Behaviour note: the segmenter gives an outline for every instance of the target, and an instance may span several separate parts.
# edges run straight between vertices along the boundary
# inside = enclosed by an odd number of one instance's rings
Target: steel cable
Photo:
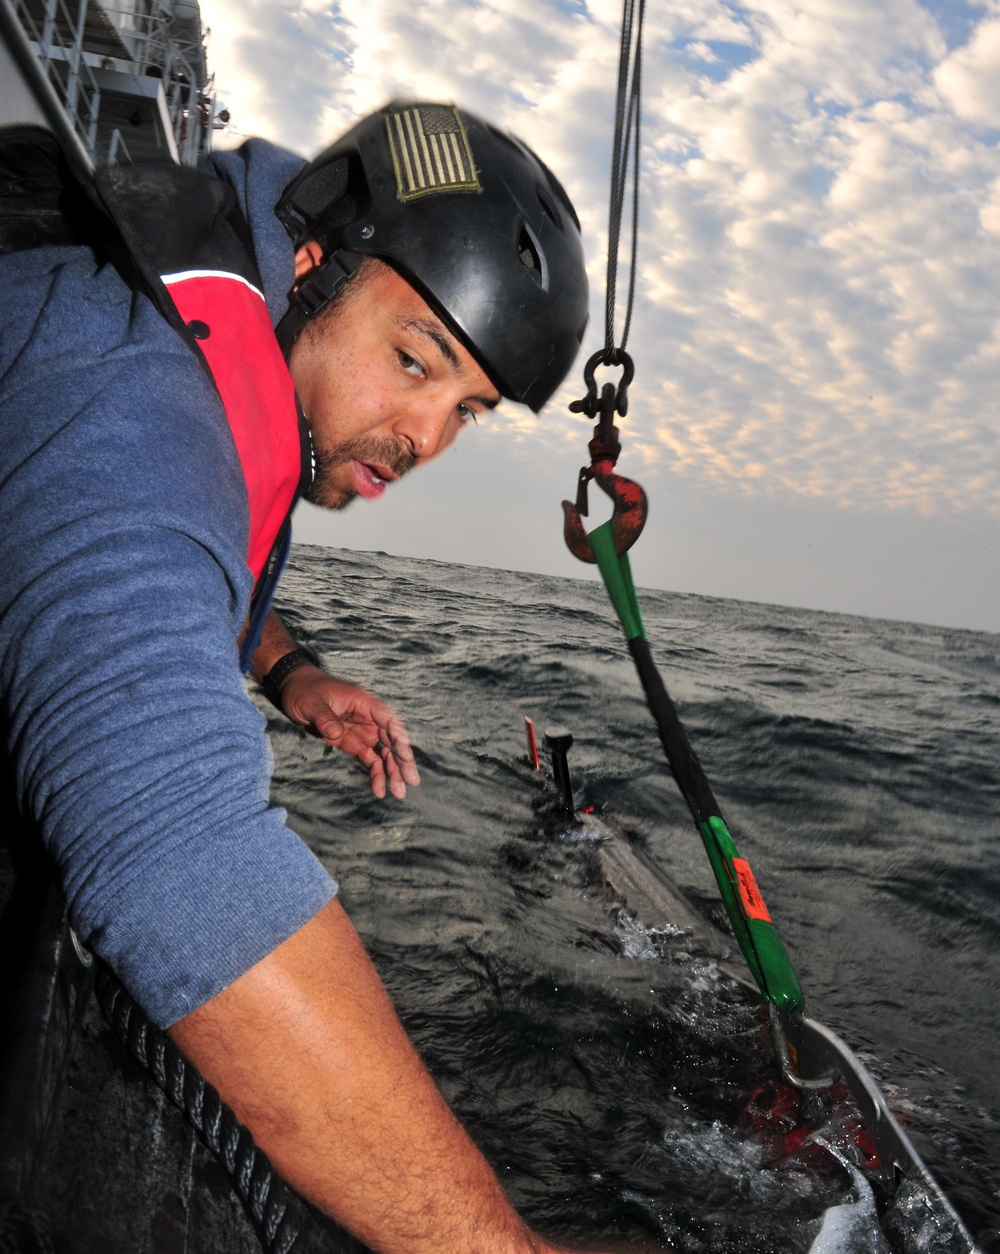
[[[606,289],[605,336],[605,359],[610,365],[617,352],[625,349],[630,329],[635,293],[638,234],[641,112],[642,42],[645,0],[625,0],[623,13],[617,88],[610,197]],[[622,217],[631,155],[631,239],[629,280],[625,319],[620,343],[616,347],[614,327],[618,263]]]

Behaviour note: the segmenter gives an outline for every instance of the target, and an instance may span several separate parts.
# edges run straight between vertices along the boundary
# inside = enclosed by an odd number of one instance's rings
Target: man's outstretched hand
[[[369,772],[372,790],[376,797],[384,798],[388,789],[397,799],[405,797],[406,785],[417,786],[420,780],[408,734],[399,714],[363,688],[331,675],[314,665],[302,665],[289,673],[280,686],[280,706],[290,720],[328,744],[356,758]],[[280,659],[297,648],[297,641],[272,608],[265,621],[260,645],[253,655],[252,675],[260,682]]]
[[[420,780],[408,734],[400,717],[387,705],[362,688],[328,674],[314,666],[302,666],[291,673],[281,686],[282,707],[289,719],[326,743],[356,758],[369,772],[372,790],[376,797],[383,798],[388,790],[397,798],[405,797],[407,785],[417,786]]]

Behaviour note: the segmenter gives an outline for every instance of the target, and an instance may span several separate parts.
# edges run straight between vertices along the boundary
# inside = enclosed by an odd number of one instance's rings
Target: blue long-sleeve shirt
[[[75,930],[115,971],[156,1024],[168,1026],[226,987],[312,917],[337,890],[325,871],[269,801],[270,752],[262,717],[247,698],[235,646],[253,589],[247,565],[248,509],[242,474],[221,402],[192,353],[150,304],[84,248],[46,247],[0,257],[0,672],[5,750],[12,760],[19,804],[35,822],[60,874]],[[270,311],[276,323],[293,280],[293,253],[272,208],[299,160],[259,140],[237,152],[212,158],[213,171],[233,184],[248,220]]]

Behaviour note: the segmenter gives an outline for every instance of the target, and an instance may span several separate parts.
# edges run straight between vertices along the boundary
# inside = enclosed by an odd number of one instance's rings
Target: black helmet
[[[453,329],[502,393],[539,411],[565,377],[579,349],[588,316],[588,288],[578,219],[562,186],[540,160],[521,142],[453,105],[395,102],[365,119],[303,169],[284,192],[275,210],[296,246],[315,238],[323,247],[326,261],[293,293],[292,306],[278,332],[287,352],[306,322],[332,298],[366,255],[382,258],[411,283]]]

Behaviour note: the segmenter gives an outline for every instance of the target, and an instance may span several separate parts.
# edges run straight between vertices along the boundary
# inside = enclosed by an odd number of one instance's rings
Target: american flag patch
[[[419,105],[386,115],[385,124],[396,177],[398,199],[404,202],[426,195],[445,192],[477,192],[481,190],[474,164],[467,134],[457,109],[446,105]]]

